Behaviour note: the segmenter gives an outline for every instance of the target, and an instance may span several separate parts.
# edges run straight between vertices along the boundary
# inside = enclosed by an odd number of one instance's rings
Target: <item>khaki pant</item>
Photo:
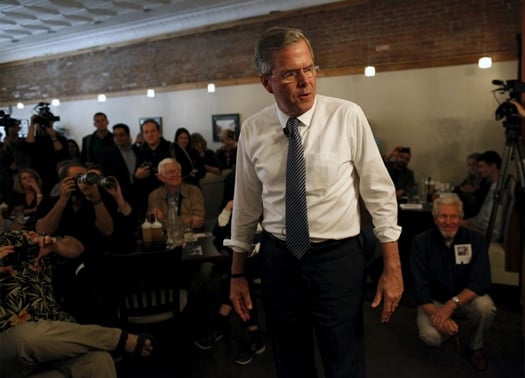
[[[25,377],[31,375],[35,377],[51,377],[116,378],[116,371],[114,362],[109,352],[113,351],[117,346],[122,333],[121,329],[103,327],[94,325],[82,325],[68,322],[43,320],[35,322],[30,322],[8,329],[0,334],[0,378],[12,378]]]
[[[496,313],[496,308],[490,296],[488,295],[483,295],[466,304],[461,305],[454,313],[452,317],[459,316],[467,319],[470,330],[469,348],[473,350],[477,350],[483,347],[483,338],[484,332],[490,328]],[[429,315],[419,305],[417,313],[417,323],[421,340],[428,346],[439,347],[449,337],[441,334],[432,324]],[[444,305],[434,300],[434,304],[438,307]]]

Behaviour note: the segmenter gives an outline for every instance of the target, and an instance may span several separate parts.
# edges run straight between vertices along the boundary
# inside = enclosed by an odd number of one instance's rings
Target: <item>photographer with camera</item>
[[[63,168],[60,180],[60,197],[45,198],[39,207],[36,225],[36,231],[51,234],[73,235],[83,243],[86,252],[80,258],[63,265],[61,274],[57,276],[57,289],[63,298],[66,308],[80,323],[92,323],[106,325],[111,325],[115,322],[114,306],[112,294],[108,289],[109,272],[106,271],[103,256],[111,247],[114,224],[110,209],[111,205],[104,201],[100,191],[104,190],[91,180],[87,169],[78,162],[72,161]]]
[[[40,175],[43,181],[43,191],[45,195],[49,195],[50,191],[58,180],[56,169],[57,162],[68,159],[68,154],[67,139],[56,131],[53,126],[54,122],[59,121],[60,117],[55,116],[49,109],[49,104],[45,103],[39,103],[34,109],[29,128],[26,140],[28,153],[31,159],[31,168],[35,169]]]

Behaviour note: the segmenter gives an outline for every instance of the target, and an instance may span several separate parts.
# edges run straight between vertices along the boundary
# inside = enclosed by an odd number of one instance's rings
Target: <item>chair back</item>
[[[107,258],[116,277],[120,299],[118,308],[120,321],[131,324],[153,324],[169,320],[177,317],[185,306],[187,293],[180,289],[179,276],[182,247],[171,250],[142,252],[135,252],[127,254],[109,254]]]

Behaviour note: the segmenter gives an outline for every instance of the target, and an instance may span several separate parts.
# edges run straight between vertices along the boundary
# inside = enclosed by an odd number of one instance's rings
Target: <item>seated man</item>
[[[53,254],[68,258],[78,257],[83,251],[83,245],[73,236],[53,237],[29,231],[0,232],[0,350],[0,377],[24,377],[43,369],[53,369],[70,377],[116,378],[116,371],[113,359],[109,352],[114,353],[126,352],[146,356],[152,354],[154,338],[147,335],[133,335],[116,328],[76,324],[71,316],[61,310],[52,290]]]
[[[486,236],[494,203],[498,181],[500,179],[501,157],[496,151],[486,151],[479,156],[478,161],[478,169],[482,179],[486,179],[490,186],[479,211],[474,217],[466,219],[463,223],[463,226],[477,231]],[[496,211],[491,240],[499,240],[502,236],[505,212],[511,199],[511,193],[505,189],[501,194],[498,207]]]
[[[408,168],[408,164],[411,158],[411,151],[409,147],[402,147],[398,146],[389,154],[385,158],[385,164],[396,189],[396,196],[399,200],[400,197],[408,195],[411,189],[415,187],[416,184],[413,171]]]
[[[155,215],[156,219],[163,223],[167,221],[168,207],[168,201],[174,198],[178,211],[178,215],[185,222],[191,222],[193,229],[198,229],[204,227],[204,218],[205,214],[204,201],[201,189],[194,185],[182,181],[181,166],[174,158],[165,158],[159,163],[157,177],[164,184],[150,193],[148,200],[148,212]]]
[[[81,241],[86,252],[77,258],[60,265],[55,276],[55,282],[56,294],[62,298],[66,311],[70,312],[78,322],[91,324],[112,325],[116,323],[116,308],[111,293],[111,274],[105,265],[104,255],[111,247],[111,238],[114,233],[114,221],[110,210],[114,203],[113,199],[102,197],[101,192],[108,191],[86,181],[87,169],[77,161],[72,161],[61,169],[60,196],[45,198],[39,207],[35,231],[49,234],[70,235]]]
[[[468,155],[466,159],[467,169],[467,174],[465,178],[453,191],[458,194],[463,203],[465,218],[469,218],[475,216],[479,211],[488,190],[488,185],[486,180],[482,180],[481,176],[478,170],[478,161],[480,153],[475,152]]]
[[[487,293],[490,288],[490,268],[488,254],[488,244],[477,232],[460,227],[463,215],[462,202],[455,193],[438,197],[433,204],[433,216],[436,227],[417,235],[413,240],[410,258],[410,265],[412,273],[415,299],[418,306],[417,313],[417,324],[421,340],[428,346],[439,347],[445,339],[451,336],[459,337],[459,324],[453,319],[457,316],[467,318],[470,323],[471,333],[467,353],[468,360],[476,370],[486,370],[487,360],[483,350],[483,336],[492,324],[496,311],[493,301]]]

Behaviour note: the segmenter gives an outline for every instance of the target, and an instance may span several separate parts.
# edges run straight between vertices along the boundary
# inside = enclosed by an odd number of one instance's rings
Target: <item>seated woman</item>
[[[193,150],[197,151],[201,158],[206,172],[208,173],[212,173],[217,175],[221,175],[222,171],[219,161],[215,152],[207,148],[207,143],[204,137],[199,133],[192,133],[191,138]]]
[[[121,329],[90,325],[78,325],[71,316],[61,310],[59,303],[55,298],[52,287],[52,273],[55,260],[51,256],[55,254],[65,258],[74,258],[83,253],[83,245],[75,238],[68,236],[62,237],[45,235],[30,231],[13,231],[0,233],[0,344],[2,348],[0,355],[0,377],[24,377],[39,371],[53,369],[71,377],[105,377],[112,378],[117,376],[112,354],[130,353],[145,357],[150,355],[156,350],[155,339],[151,336],[143,334],[139,335],[129,334]]]
[[[35,170],[28,168],[21,168],[15,178],[13,189],[13,196],[10,205],[9,213],[15,217],[15,222],[21,224],[27,229],[34,229],[38,207],[38,205],[43,201],[42,186],[42,180],[40,176]]]
[[[200,155],[193,147],[189,131],[185,128],[178,128],[176,131],[173,146],[172,144],[173,150],[172,156],[178,161],[181,166],[183,180],[188,183],[199,186],[199,180],[205,176],[206,172]]]

